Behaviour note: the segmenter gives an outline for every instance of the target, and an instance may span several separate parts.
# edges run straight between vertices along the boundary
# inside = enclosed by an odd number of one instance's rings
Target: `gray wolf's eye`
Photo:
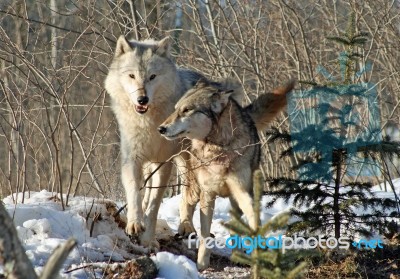
[[[182,108],[182,113],[186,113],[190,111],[190,109],[188,108],[184,108],[183,110]]]
[[[152,74],[149,79],[149,80],[153,80],[156,76],[155,74]]]
[[[129,77],[133,79],[135,79],[135,75],[133,74],[129,74]]]

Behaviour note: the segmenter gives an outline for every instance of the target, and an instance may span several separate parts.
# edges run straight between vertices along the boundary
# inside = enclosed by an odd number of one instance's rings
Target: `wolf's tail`
[[[294,88],[295,82],[291,80],[288,84],[283,87],[276,88],[272,93],[266,94],[261,95],[249,105],[245,108],[246,112],[250,115],[259,131],[264,130],[267,126],[286,105],[287,103],[286,99],[286,95]]]

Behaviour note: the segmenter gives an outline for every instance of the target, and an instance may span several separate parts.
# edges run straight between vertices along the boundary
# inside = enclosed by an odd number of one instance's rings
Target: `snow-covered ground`
[[[56,201],[54,193],[43,191],[26,193],[24,204],[19,203],[15,205],[11,196],[6,197],[3,201],[17,228],[18,234],[25,247],[28,256],[35,267],[36,271],[40,272],[42,268],[55,248],[73,236],[79,244],[70,254],[60,274],[62,278],[91,278],[97,271],[96,278],[101,278],[103,270],[94,268],[108,263],[129,260],[133,255],[133,251],[142,251],[142,248],[133,244],[121,228],[117,225],[107,208],[110,202],[106,200],[96,200],[86,197],[75,197],[70,199],[68,207],[63,210],[60,203]],[[178,256],[165,252],[161,252],[152,257],[159,269],[159,278],[197,278],[202,275],[197,273],[195,263],[183,256]],[[179,216],[178,212],[180,195],[164,200],[161,206],[158,218],[166,221],[166,223],[161,221],[158,230],[158,237],[170,237],[175,234],[179,223]],[[229,235],[228,231],[220,222],[229,220],[230,203],[228,199],[218,198],[216,202],[215,211],[211,229],[216,238],[222,238],[226,239]],[[267,209],[263,207],[261,218],[263,222],[278,214],[289,210],[292,205],[279,201],[271,208]],[[393,197],[393,191],[385,192],[380,190],[379,186],[375,186],[374,190],[379,197]],[[197,208],[194,217],[194,225],[198,231],[200,228],[199,213]],[[215,248],[215,253],[230,254],[229,248],[221,249]],[[400,194],[400,180],[395,180],[396,192]],[[263,197],[262,205],[269,201],[269,197]],[[78,268],[86,265],[94,267],[90,269]],[[95,215],[100,218],[92,225]],[[13,197],[21,200],[21,194]],[[72,272],[65,272],[76,269]]]

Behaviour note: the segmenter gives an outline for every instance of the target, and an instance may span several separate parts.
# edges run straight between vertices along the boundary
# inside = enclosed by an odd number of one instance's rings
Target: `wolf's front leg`
[[[246,217],[248,221],[251,228],[255,229],[257,225],[258,220],[256,220],[253,208],[253,199],[250,194],[252,190],[253,185],[252,180],[252,173],[250,169],[248,170],[244,170],[240,174],[232,174],[228,177],[227,182],[228,186],[230,190],[231,194],[236,201],[239,207]]]
[[[204,270],[209,267],[211,251],[210,249],[206,247],[206,242],[208,237],[210,237],[210,232],[215,202],[215,196],[202,192],[200,198],[200,211],[201,233],[200,246],[198,251],[197,266],[198,270],[200,271]]]
[[[142,202],[142,211],[145,212],[146,212],[150,199],[151,190],[152,190],[151,186],[152,184],[152,180],[150,176],[152,171],[151,167],[150,165],[146,167],[144,173],[143,171],[145,181],[147,178],[147,182],[145,186],[145,189],[142,189],[145,191]]]
[[[143,221],[142,202],[140,191],[140,188],[142,184],[142,164],[136,161],[129,159],[125,159],[122,163],[121,173],[122,183],[125,189],[127,202],[127,220],[126,233],[129,235],[133,235],[138,234],[144,231]]]
[[[193,224],[193,215],[197,204],[200,198],[200,189],[197,184],[193,182],[192,183],[188,182],[190,183],[184,186],[182,192],[182,196],[179,209],[180,209],[180,224],[178,230],[178,234],[182,236],[187,236],[196,231],[195,230]]]
[[[186,201],[184,196],[182,196],[182,197],[179,208],[180,214],[180,223],[178,229],[178,234],[184,237],[188,236],[192,233],[196,231],[195,230],[193,223],[193,215],[195,210],[196,204],[192,205],[190,204]]]
[[[185,237],[196,231],[193,225],[193,216],[196,206],[200,199],[200,188],[196,180],[195,180],[193,171],[191,169],[189,159],[186,153],[181,156],[177,157],[176,162],[177,167],[181,178],[182,188],[182,196],[181,201],[179,206],[180,222],[178,229],[178,234]]]
[[[148,206],[145,213],[145,222],[146,228],[145,232],[141,235],[140,240],[141,244],[152,249],[158,249],[158,243],[155,238],[155,232],[157,220],[158,211],[165,191],[168,185],[169,180],[171,172],[172,164],[170,163],[166,163],[158,170],[153,174],[152,179],[152,188],[150,193],[149,202]]]

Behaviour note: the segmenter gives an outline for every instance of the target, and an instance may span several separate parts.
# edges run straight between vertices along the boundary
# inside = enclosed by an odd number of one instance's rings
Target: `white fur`
[[[151,189],[148,205],[143,214],[142,202],[145,166],[149,164],[151,169],[157,167],[160,162],[164,162],[179,151],[181,147],[176,141],[168,141],[159,134],[157,128],[167,116],[173,112],[175,104],[186,89],[184,85],[185,83],[180,76],[174,64],[170,61],[166,52],[168,48],[165,40],[158,42],[151,41],[141,42],[132,42],[128,43],[124,37],[120,37],[117,44],[116,53],[105,82],[105,87],[112,100],[112,108],[118,121],[121,140],[121,154],[122,160],[121,173],[122,183],[125,189],[128,207],[126,232],[131,235],[144,232],[140,237],[141,244],[146,246],[157,245],[154,241],[155,226],[159,207],[166,187]],[[168,185],[172,164],[170,163],[162,166],[152,177],[152,186],[156,187]],[[145,94],[149,97],[148,110],[145,114],[138,114],[136,110],[138,94]],[[145,46],[145,51],[139,55],[135,50],[135,45]],[[152,81],[148,78],[153,74],[157,75]],[[131,79],[128,74],[132,74],[136,77]]]

